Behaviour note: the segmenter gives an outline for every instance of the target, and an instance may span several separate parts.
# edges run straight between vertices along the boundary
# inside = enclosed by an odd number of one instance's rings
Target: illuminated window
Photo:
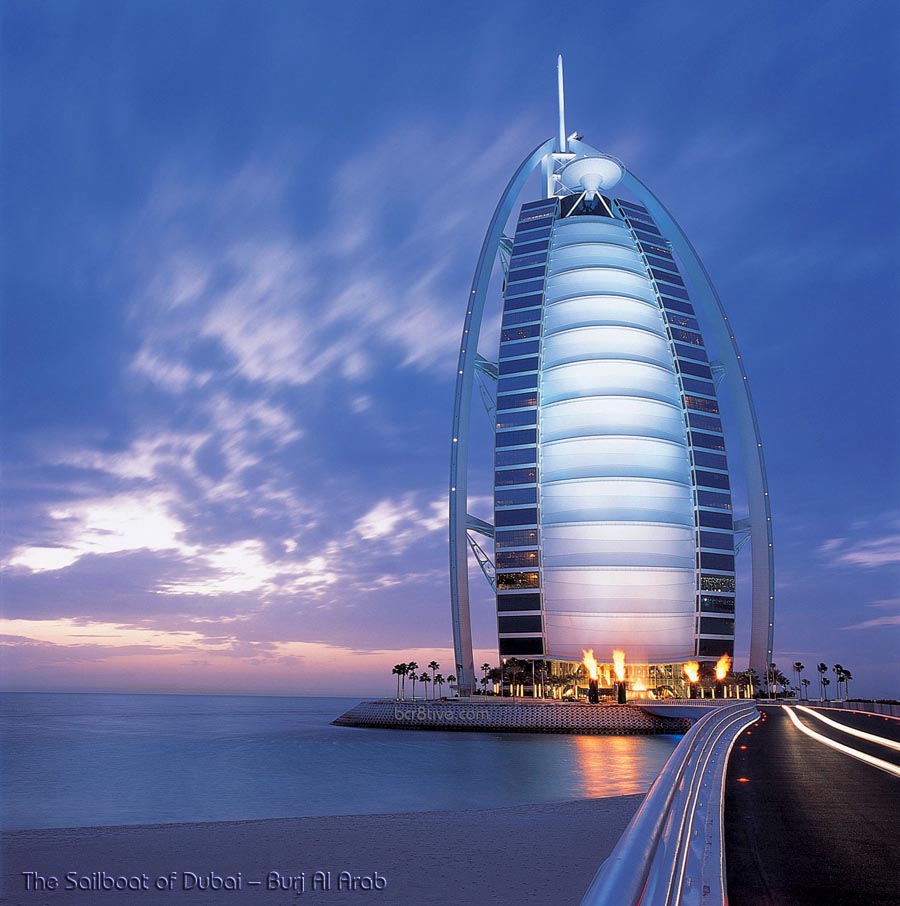
[[[701,591],[705,591],[731,593],[735,593],[736,583],[735,578],[731,576],[719,576],[701,575]]]
[[[499,573],[496,577],[498,590],[513,589],[538,588],[540,585],[540,574],[537,572],[514,572],[512,573]]]
[[[496,556],[496,569],[513,568],[537,568],[539,565],[539,552],[535,550],[499,551]]]

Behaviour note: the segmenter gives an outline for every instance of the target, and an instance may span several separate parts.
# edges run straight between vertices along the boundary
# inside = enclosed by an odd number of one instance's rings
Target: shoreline
[[[222,822],[61,828],[5,831],[0,836],[3,846],[0,894],[8,906],[53,904],[118,904],[281,903],[292,901],[338,904],[366,902],[448,906],[494,900],[520,904],[577,903],[643,799],[641,794],[484,809],[243,820]],[[144,890],[63,889],[67,871],[88,885],[103,882],[95,873],[135,878]],[[25,889],[24,871],[59,877],[60,889],[44,892]],[[233,879],[240,889],[197,890],[197,882],[183,873]],[[316,871],[330,872],[331,889],[311,889]],[[357,878],[356,890],[338,889],[342,870]],[[159,878],[177,876],[173,890],[153,889]],[[275,880],[283,886],[265,888]]]

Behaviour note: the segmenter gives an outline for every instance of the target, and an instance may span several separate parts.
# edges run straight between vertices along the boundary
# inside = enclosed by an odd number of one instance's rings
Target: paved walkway
[[[900,904],[900,777],[853,757],[803,733],[780,706],[764,707],[762,718],[739,738],[731,755],[726,780],[725,803],[725,847],[729,906],[871,906]],[[816,734],[900,768],[900,750],[848,734],[794,708],[796,718]],[[900,722],[854,713],[815,709],[834,722],[891,740],[900,741]]]

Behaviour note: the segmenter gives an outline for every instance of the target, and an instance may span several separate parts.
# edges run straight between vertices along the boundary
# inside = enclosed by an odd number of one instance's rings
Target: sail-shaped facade
[[[670,665],[734,654],[735,620],[745,611],[751,614],[751,663],[761,674],[771,659],[774,605],[772,532],[762,448],[742,360],[715,291],[691,245],[664,207],[621,163],[578,140],[561,138],[536,148],[510,181],[487,235],[471,291],[458,368],[450,488],[452,614],[460,689],[470,691],[474,680],[468,607],[467,547],[472,547],[496,593],[499,654],[504,658],[580,662],[584,649],[627,651],[630,662]],[[468,412],[475,378],[495,383],[494,525],[467,515]],[[504,268],[501,339],[496,364],[475,352],[491,267],[498,256]],[[736,601],[735,531],[751,541],[752,578],[749,608]],[[740,448],[750,514],[737,522],[732,508],[730,447]],[[540,165],[545,197],[522,202],[511,237],[502,232],[528,174]],[[726,438],[720,413],[720,391],[729,396],[732,437]],[[494,536],[494,564],[474,535]],[[713,342],[717,358],[712,362],[706,335]]]

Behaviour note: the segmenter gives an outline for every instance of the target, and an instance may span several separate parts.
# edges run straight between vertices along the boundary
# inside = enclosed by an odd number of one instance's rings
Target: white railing
[[[691,727],[672,754],[612,853],[600,868],[581,902],[581,906],[683,906],[721,904],[725,901],[722,812],[725,773],[731,748],[741,732],[759,717],[755,702],[739,701],[710,710]]]

